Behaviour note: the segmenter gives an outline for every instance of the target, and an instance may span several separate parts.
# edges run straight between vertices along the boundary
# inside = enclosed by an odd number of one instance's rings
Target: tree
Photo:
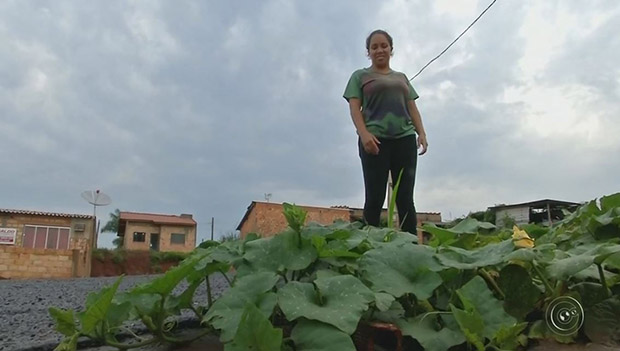
[[[120,216],[120,210],[115,208],[114,212],[110,213],[110,218],[109,220],[104,226],[101,230],[103,232],[109,232],[118,233],[119,224]],[[123,239],[122,237],[118,237],[113,240],[113,244],[117,247],[115,248],[121,248],[123,245]]]
[[[104,226],[101,230],[103,232],[113,232],[117,233],[118,231],[120,216],[120,210],[115,208],[114,212],[110,213],[110,219]]]

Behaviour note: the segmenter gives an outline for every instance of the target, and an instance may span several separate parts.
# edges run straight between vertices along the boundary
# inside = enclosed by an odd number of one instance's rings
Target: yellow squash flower
[[[519,229],[515,224],[513,227],[513,234],[512,236],[515,246],[521,248],[533,248],[534,246],[534,239],[533,239],[529,236],[525,230],[523,230]]]

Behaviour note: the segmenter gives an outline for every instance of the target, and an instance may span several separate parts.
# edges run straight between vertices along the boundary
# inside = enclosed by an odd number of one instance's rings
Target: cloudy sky
[[[373,29],[382,28],[393,34],[395,51],[391,66],[411,77],[460,33],[488,5],[490,0],[299,1],[277,0],[253,1],[0,1],[0,154],[3,166],[0,175],[0,208],[23,209],[91,214],[93,208],[80,197],[82,191],[100,189],[112,198],[113,204],[97,209],[104,221],[113,210],[176,214],[192,213],[199,224],[199,241],[210,236],[210,217],[215,217],[215,237],[234,230],[251,202],[272,194],[271,201],[323,206],[340,205],[363,206],[363,184],[354,128],[342,92],[352,71],[369,65],[363,41]],[[440,211],[446,220],[501,203],[513,203],[546,198],[581,202],[620,190],[620,5],[619,1],[535,0],[499,0],[461,40],[412,82],[421,96],[417,102],[429,137],[429,152],[419,160],[415,199],[418,211]],[[103,245],[112,241],[104,236]]]

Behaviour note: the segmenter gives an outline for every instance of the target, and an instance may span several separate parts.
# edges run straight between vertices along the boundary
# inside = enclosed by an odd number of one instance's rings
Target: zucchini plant
[[[442,228],[429,224],[422,226],[432,237],[428,245],[418,245],[416,236],[393,228],[364,227],[359,223],[338,222],[328,226],[306,222],[306,213],[295,205],[284,204],[284,215],[290,227],[273,237],[263,238],[251,234],[248,238],[197,249],[179,265],[165,274],[125,292],[117,292],[120,280],[87,298],[85,311],[79,312],[50,308],[57,330],[66,337],[56,350],[76,350],[79,337],[86,337],[122,350],[158,343],[184,344],[207,334],[218,335],[227,350],[296,350],[355,351],[356,347],[352,337],[364,330],[361,325],[377,321],[395,324],[410,342],[415,342],[426,350],[475,349],[513,350],[526,347],[530,339],[551,338],[563,342],[586,340],[611,343],[620,339],[616,326],[620,323],[620,193],[589,202],[550,228],[531,226],[500,229],[489,223],[467,218],[452,228]],[[583,307],[579,322],[566,334],[549,323],[548,307],[562,297],[571,297]],[[215,300],[208,285],[208,301],[195,301],[194,292],[211,275],[235,276],[230,281],[231,287]],[[179,336],[176,323],[182,311],[190,311],[203,326],[191,336]],[[141,336],[129,325],[139,323],[148,333]],[[185,287],[180,293],[174,293],[180,284]]]

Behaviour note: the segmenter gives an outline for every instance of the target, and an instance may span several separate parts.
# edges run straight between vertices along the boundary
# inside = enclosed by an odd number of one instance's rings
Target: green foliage
[[[106,256],[109,254],[109,250],[107,249],[101,248],[97,248],[92,251],[92,257],[97,260],[102,262],[105,261]]]
[[[101,229],[101,232],[110,232],[117,233],[118,231],[119,224],[120,218],[120,210],[115,208],[114,212],[110,213],[109,215],[110,219],[106,223]]]
[[[180,252],[171,252],[153,251],[149,251],[150,261],[153,264],[167,262],[176,262],[174,263],[180,262],[190,256],[190,253]]]
[[[282,329],[274,328],[266,316],[252,303],[247,303],[240,320],[237,332],[232,342],[226,345],[225,351],[245,351],[249,350],[264,351],[268,351],[279,350],[282,345]]]
[[[280,288],[278,294],[278,303],[288,320],[292,321],[302,317],[307,319],[320,321],[333,326],[348,334],[353,334],[363,313],[374,299],[374,294],[358,279],[350,275],[337,276],[316,279],[313,284],[293,281]]]
[[[394,215],[395,209],[396,199],[400,183],[404,169],[401,169],[398,176],[397,180],[393,187],[393,194],[394,194],[390,200],[390,202],[388,205],[388,210],[387,227],[390,228],[394,228],[395,226],[393,222]],[[400,219],[400,221],[404,221],[404,219]]]
[[[291,338],[295,345],[297,351],[356,351],[355,347],[351,339],[348,334],[331,325],[315,321],[300,319],[294,328],[291,334]]]
[[[66,337],[56,350],[75,350],[78,337],[86,337],[119,349],[136,348],[156,343],[183,344],[194,338],[180,338],[174,329],[174,322],[182,312],[192,311],[204,327],[200,334],[216,333],[225,345],[225,350],[294,350],[309,351],[354,350],[351,336],[361,325],[379,321],[396,324],[407,338],[413,338],[427,350],[446,350],[451,348],[513,350],[525,347],[529,338],[551,338],[564,343],[574,342],[579,334],[592,340],[613,344],[618,340],[620,277],[620,193],[585,204],[549,229],[533,225],[520,227],[536,239],[534,248],[515,246],[511,231],[486,222],[483,214],[470,215],[449,229],[428,225],[423,228],[432,235],[429,245],[418,245],[416,236],[390,228],[362,227],[360,223],[307,224],[305,211],[286,203],[284,213],[290,228],[273,237],[249,236],[245,239],[206,244],[192,252],[176,267],[165,274],[126,292],[116,293],[120,282],[88,296],[85,311],[80,313],[51,308],[50,313],[59,332]],[[574,297],[584,306],[586,319],[580,333],[559,335],[546,326],[545,312],[555,298],[568,295]],[[220,275],[231,281],[228,272],[236,271],[230,289],[213,302],[208,276]],[[141,323],[149,329],[151,338],[136,337],[126,344],[118,341],[119,334],[134,323]],[[194,294],[203,281],[207,287],[208,301],[195,301]],[[94,256],[123,255],[122,249],[111,252],[97,251]],[[167,257],[162,254],[152,260],[159,262]],[[181,255],[167,258],[182,259]]]
[[[220,238],[220,241],[223,242],[238,240],[239,239],[239,235],[237,232],[229,231]]]

